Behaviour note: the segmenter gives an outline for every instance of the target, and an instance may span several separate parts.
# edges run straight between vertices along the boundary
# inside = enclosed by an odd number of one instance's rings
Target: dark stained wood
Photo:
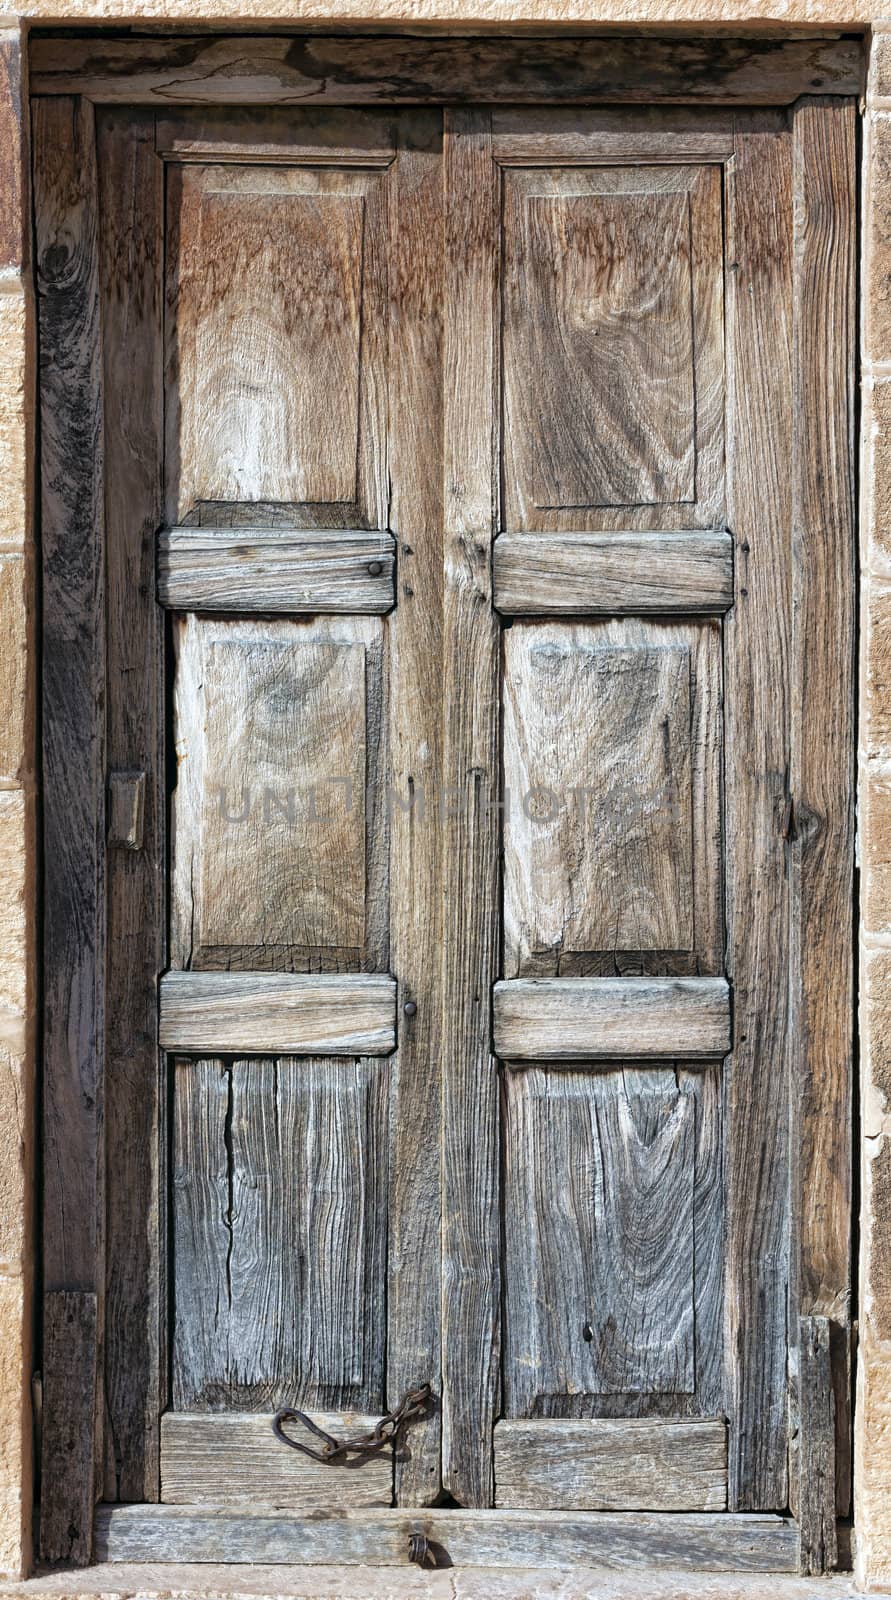
[[[43,851],[44,885],[43,1268],[45,1291],[71,1290],[92,1298],[92,1319],[79,1316],[80,1359],[87,1374],[96,1374],[102,1313],[104,1184],[103,1133],[105,986],[105,848],[103,552],[104,539],[103,458],[95,133],[92,106],[67,98],[33,108],[39,351],[41,374],[40,450],[43,575]],[[83,1516],[99,1472],[95,1392],[51,1340],[44,1376],[45,1395],[66,1412],[64,1426],[80,1437],[78,1472],[70,1473],[58,1453],[47,1451],[43,1484],[48,1529],[46,1551],[56,1557],[61,1549],[59,1530],[77,1528],[69,1556],[82,1563],[89,1559],[90,1529]],[[52,1361],[65,1362],[54,1374]]]
[[[837,1565],[835,1440],[836,1427],[831,1345],[831,1326],[828,1318],[819,1315],[799,1318],[799,1405],[797,1455],[798,1479],[799,1569],[802,1574],[813,1575],[830,1571]]]
[[[728,306],[728,481],[730,522],[736,537],[736,602],[725,624],[725,770],[729,891],[728,970],[734,989],[734,1052],[729,1084],[727,1142],[728,1226],[728,1383],[730,1508],[739,1511],[787,1504],[787,1298],[789,1275],[789,1076],[794,1022],[789,1009],[789,969],[792,952],[785,824],[790,756],[792,455],[792,233],[791,144],[785,120],[766,113],[740,122],[727,188]]]
[[[733,592],[733,541],[726,532],[670,531],[635,531],[606,533],[502,534],[493,546],[494,598],[496,609],[506,615],[547,615],[599,613],[609,615],[679,612],[715,615],[730,608]]]
[[[85,93],[95,99],[139,103],[303,104],[312,99],[340,104],[447,102],[508,100],[512,102],[689,101],[786,104],[804,92],[858,94],[863,86],[864,52],[857,39],[703,38],[653,39],[644,49],[638,36],[556,39],[539,37],[453,39],[309,35],[253,36],[165,38],[159,39],[38,38],[32,47],[32,93]]]
[[[305,532],[212,530],[207,528],[180,527],[161,532],[158,542],[158,600],[172,609],[202,612],[275,613],[386,613],[394,600],[394,541],[379,534],[356,532],[313,537]]]
[[[442,772],[442,586],[443,582],[442,381],[442,133],[439,113],[420,113],[400,121],[399,152],[390,190],[391,347],[389,452],[392,483],[390,522],[398,546],[399,574],[396,610],[387,623],[390,643],[391,852],[390,917],[391,962],[398,979],[399,1048],[391,1063],[391,1156],[389,1215],[387,1400],[393,1404],[411,1387],[426,1380],[438,1397],[441,1387],[440,1241],[442,1017],[442,907],[440,895],[440,828],[435,809]],[[406,1432],[394,1462],[397,1505],[429,1505],[441,1490],[441,1414],[438,1402]],[[403,1009],[407,1003],[418,1008],[410,1018]]]
[[[161,1419],[161,1502],[167,1504],[227,1506],[237,1510],[252,1504],[304,1513],[360,1507],[388,1507],[392,1504],[393,1450],[389,1447],[348,1469],[337,1470],[285,1446],[273,1434],[268,1414],[229,1412],[217,1414],[168,1412]],[[318,1411],[310,1413],[314,1424],[337,1438],[352,1438],[372,1431],[381,1415]],[[287,1426],[288,1435],[309,1443],[315,1442],[296,1422]]]
[[[404,1566],[411,1537],[420,1533],[443,1549],[454,1566],[517,1567],[586,1567],[728,1572],[795,1572],[797,1563],[797,1532],[790,1518],[779,1516],[740,1516],[693,1513],[666,1514],[494,1511],[372,1511],[304,1517],[261,1511],[218,1511],[179,1507],[100,1507],[96,1517],[97,1559],[115,1562],[251,1562]]]
[[[395,116],[384,111],[364,111],[351,107],[339,113],[335,107],[301,108],[292,106],[279,111],[256,104],[243,107],[206,107],[159,112],[156,121],[156,149],[167,160],[205,162],[209,161],[275,163],[306,166],[330,162],[367,167],[388,167],[396,155]]]
[[[286,1404],[318,1410],[383,1411],[387,1159],[386,1136],[387,1066],[378,1060],[269,1059],[177,1061],[174,1076],[173,1195],[174,1316],[171,1399],[177,1411],[269,1411]]]
[[[827,1317],[834,1323],[836,1349],[838,1512],[849,1513],[851,1466],[849,1387],[846,1329],[850,1326],[852,1133],[853,921],[855,798],[856,591],[855,396],[857,215],[856,176],[857,104],[822,100],[801,101],[793,117],[793,167],[795,212],[794,405],[801,442],[793,462],[793,699],[790,785],[793,799],[792,887],[795,898],[795,1046],[794,1293],[802,1318]]]
[[[98,120],[101,211],[100,263],[105,395],[108,762],[120,771],[110,773],[110,823],[128,847],[108,851],[108,914],[106,1135],[111,1156],[108,1172],[105,1381],[107,1427],[105,1497],[152,1501],[158,1496],[158,1411],[164,1404],[166,1380],[163,1334],[164,1259],[163,1066],[158,1051],[158,978],[165,959],[164,617],[154,603],[154,541],[161,514],[162,405],[161,364],[163,167],[155,155],[152,114],[109,111]],[[129,813],[130,837],[115,820],[117,799]]]
[[[467,110],[445,115],[446,284],[444,366],[445,576],[443,622],[443,774],[452,789],[442,824],[442,1024],[443,1100],[442,1137],[443,1485],[464,1507],[492,1504],[492,1431],[498,1384],[499,1339],[498,1104],[497,1070],[490,1043],[490,1003],[498,956],[498,709],[499,629],[492,607],[491,548],[494,529],[495,478],[493,460],[496,401],[494,279],[498,240],[496,168],[491,158],[489,113]]]
[[[494,1430],[496,1505],[513,1508],[605,1511],[647,1509],[655,1511],[724,1510],[726,1503],[726,1424],[721,1420],[611,1419],[601,1420],[502,1419]]]
[[[631,1058],[720,1057],[730,1048],[730,995],[726,980],[719,978],[582,978],[513,979],[495,984],[493,1000],[494,1047],[501,1059],[568,1060]]]
[[[92,1422],[97,1390],[97,1296],[91,1292],[61,1291],[45,1293],[43,1304],[43,1384],[40,1537],[41,1560],[84,1566],[91,1560],[95,1501],[94,1482],[94,1439]]]
[[[184,1052],[254,1052],[351,1055],[388,1053],[394,1048],[396,985],[388,975],[330,975],[234,972],[170,972],[163,976],[160,986],[160,1038],[163,1049]]]

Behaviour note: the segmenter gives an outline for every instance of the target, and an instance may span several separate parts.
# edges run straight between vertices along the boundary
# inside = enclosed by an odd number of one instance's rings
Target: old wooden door
[[[49,1198],[48,1358],[67,1336],[93,1351],[103,1402],[98,1552],[118,1559],[401,1560],[415,1532],[462,1560],[665,1559],[689,1566],[794,1566],[830,1562],[847,1495],[851,953],[852,399],[855,109],[852,100],[800,100],[793,109],[117,109],[58,96],[39,101],[35,119],[49,621],[48,762],[56,761],[52,627],[67,577],[53,558],[69,478],[101,438],[107,719],[93,770],[108,777],[106,1037],[103,1286],[73,1299]],[[349,1469],[316,1462],[273,1437],[270,1413],[296,1406],[337,1436],[366,1431],[414,1385],[430,1383],[433,1401],[390,1448]],[[75,380],[93,411],[78,437],[50,426]],[[49,1082],[49,1185],[64,1166]],[[51,1489],[59,1444],[49,1415],[43,1456]],[[50,1499],[44,1549],[67,1553]],[[91,318],[102,360],[82,351]]]

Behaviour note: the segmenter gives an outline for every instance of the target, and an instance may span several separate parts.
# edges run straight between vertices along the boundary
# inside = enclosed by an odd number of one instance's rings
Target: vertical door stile
[[[492,607],[492,545],[495,517],[496,336],[495,309],[498,222],[497,169],[492,157],[490,114],[461,109],[445,113],[446,272],[444,382],[445,577],[443,628],[443,695],[444,699],[442,864],[443,1060],[443,1252],[442,1275],[443,1359],[443,1485],[465,1507],[489,1506],[493,1492],[492,1435],[498,1389],[499,1332],[498,1109],[497,1067],[491,1048],[491,997],[498,955],[498,707],[499,629]]]
[[[442,116],[433,110],[401,118],[390,198],[390,299],[392,320],[389,441],[391,490],[390,529],[397,543],[397,604],[389,619],[391,703],[390,880],[391,967],[398,980],[398,1050],[391,1064],[390,1213],[388,1247],[388,1319],[387,1402],[394,1405],[409,1388],[428,1381],[437,1397],[441,1389],[440,1261],[441,1246],[440,1139],[441,1103],[441,970],[440,833],[436,806],[441,775],[442,595]],[[407,1431],[395,1465],[397,1505],[424,1505],[435,1501],[441,1488],[441,1415],[438,1404]]]

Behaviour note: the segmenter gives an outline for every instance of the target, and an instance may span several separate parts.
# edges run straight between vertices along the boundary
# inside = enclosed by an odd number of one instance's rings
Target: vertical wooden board
[[[785,117],[765,113],[739,119],[727,188],[728,308],[728,479],[730,522],[736,536],[736,603],[726,622],[725,762],[728,857],[728,971],[734,986],[734,1048],[729,1080],[727,1180],[728,1192],[727,1322],[730,1509],[782,1508],[787,1502],[787,1308],[789,1280],[789,1073],[793,1050],[790,987],[791,941],[787,842],[784,837],[790,765],[791,600],[792,231],[791,144]]]
[[[379,619],[314,619],[310,621],[213,621],[189,615],[176,626],[175,732],[179,780],[174,802],[173,962],[183,968],[270,970],[381,970],[387,963],[387,830],[383,788],[386,754],[383,630]]]
[[[510,1416],[593,1415],[599,1395],[693,1396],[697,1388],[697,1313],[707,1302],[698,1302],[697,1269],[714,1273],[721,1249],[720,1210],[708,1204],[702,1189],[720,1182],[720,1139],[709,1100],[713,1073],[630,1067],[599,1072],[534,1068],[504,1074],[505,1250],[505,1413]]]
[[[504,745],[504,975],[587,975],[632,969],[712,974],[722,968],[720,765],[721,761],[719,636],[716,625],[620,621],[605,623],[517,623],[505,634],[503,657]]]
[[[44,1561],[86,1566],[91,1560],[94,1507],[94,1441],[89,1419],[95,1406],[97,1379],[97,1295],[75,1291],[54,1291],[43,1296],[43,1328],[42,1496],[40,1514],[40,1555]]]
[[[168,182],[167,492],[169,520],[179,522],[201,514],[201,507],[247,504],[304,506],[307,519],[380,526],[386,466],[381,334],[381,174],[357,171],[198,164],[171,167]]]
[[[498,627],[492,608],[491,548],[495,521],[495,305],[498,253],[497,173],[491,154],[491,118],[485,110],[446,112],[444,170],[446,212],[444,374],[445,584],[443,622],[443,775],[449,787],[442,826],[442,1053],[443,1067],[442,1176],[443,1486],[463,1506],[486,1506],[492,1503],[492,1433],[498,1389],[499,1346],[498,1087],[490,1039],[491,989],[498,970],[498,843],[495,804],[498,780]]]
[[[43,573],[43,687],[42,696],[44,929],[43,1136],[43,1272],[46,1291],[74,1290],[97,1297],[92,1334],[82,1328],[83,1359],[95,1375],[102,1314],[103,1218],[104,963],[105,959],[104,806],[103,450],[95,130],[92,105],[65,98],[33,107],[39,354],[41,373],[40,464]],[[77,1434],[92,1443],[82,1451],[79,1475],[68,1475],[60,1457],[45,1457],[43,1487],[47,1518],[44,1553],[49,1560],[64,1554],[55,1533],[69,1522],[80,1531],[69,1556],[81,1563],[89,1560],[91,1528],[83,1525],[84,1496],[92,1495],[101,1457],[96,1391],[61,1365],[56,1376],[46,1367],[44,1379]],[[60,1361],[59,1348],[49,1345],[49,1359]]]
[[[387,1188],[386,1117],[387,1068],[380,1060],[287,1059],[177,1062],[174,1087],[173,1220],[174,1290],[173,1405],[179,1411],[271,1410],[286,1403],[326,1410],[381,1410],[383,1395],[385,1217]]]
[[[835,1447],[836,1425],[832,1370],[831,1329],[829,1318],[809,1316],[800,1319],[798,1344],[799,1420],[797,1447],[798,1484],[799,1570],[806,1575],[824,1574],[838,1564],[838,1543],[836,1527],[836,1478]]]
[[[792,879],[795,902],[796,1047],[794,1212],[795,1292],[801,1317],[830,1317],[838,1327],[840,1350],[846,1346],[850,1317],[850,1283],[853,982],[853,907],[856,593],[855,430],[854,364],[856,347],[856,103],[818,99],[800,101],[794,112],[795,297],[794,302],[793,610],[792,789],[794,800]],[[850,1500],[850,1421],[847,1360],[838,1362],[837,1453],[839,1515],[848,1516]]]
[[[392,310],[390,451],[392,484],[390,525],[398,544],[397,608],[388,621],[391,685],[391,962],[399,981],[399,1047],[391,1063],[391,1153],[388,1251],[387,1404],[397,1402],[410,1386],[428,1380],[438,1397],[441,1390],[440,1254],[441,1250],[440,1141],[442,1055],[440,841],[437,801],[442,775],[442,375],[442,119],[437,111],[400,118],[398,157],[389,182]],[[434,1502],[441,1488],[441,1424],[438,1404],[406,1432],[395,1462],[396,1504],[421,1505]],[[417,1009],[410,1018],[402,1008],[413,1004]]]
[[[721,180],[718,167],[618,166],[602,170],[511,170],[505,175],[504,386],[504,475],[506,527],[523,528],[710,526],[718,522],[723,504],[723,354]]]
[[[155,154],[152,112],[102,113],[97,127],[102,211],[100,262],[104,352],[107,556],[108,764],[133,773],[134,811],[131,847],[108,852],[108,916],[106,1133],[109,1148],[105,1325],[105,1390],[108,1427],[105,1498],[143,1501],[158,1498],[158,1416],[166,1396],[166,1351],[160,1347],[165,1204],[159,1166],[162,1142],[162,1065],[157,1046],[157,982],[164,963],[165,921],[164,620],[154,601],[155,532],[161,519],[163,166]]]

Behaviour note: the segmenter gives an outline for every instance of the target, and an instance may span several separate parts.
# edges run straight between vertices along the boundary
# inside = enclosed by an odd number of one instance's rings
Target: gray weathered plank
[[[523,1419],[498,1421],[494,1431],[496,1506],[523,1509],[697,1511],[724,1511],[727,1490],[726,1425],[723,1420],[626,1419],[606,1420]]]
[[[160,983],[160,1043],[164,1050],[186,1053],[278,1052],[291,1054],[382,1055],[394,1049],[396,992],[395,980],[385,975],[352,975],[227,972],[167,972]]]
[[[497,983],[494,992],[494,1042],[496,1054],[503,1060],[567,1060],[628,1058],[706,1058],[724,1055],[730,1048],[730,999],[727,981],[717,978],[568,978],[564,979],[514,979]]]
[[[97,1387],[97,1295],[75,1291],[46,1292],[43,1302],[42,1437],[41,1470],[43,1489],[40,1518],[40,1551],[43,1561],[65,1561],[82,1567],[91,1560],[95,1501],[95,1444],[93,1424]]]
[[[797,442],[793,463],[793,694],[790,786],[793,799],[792,885],[795,898],[795,1113],[793,1199],[796,1298],[800,1315],[828,1317],[832,1322],[836,1393],[838,1515],[849,1515],[851,1486],[849,1330],[851,1283],[853,949],[852,928],[855,809],[856,582],[855,403],[857,216],[857,108],[855,102],[801,101],[792,118],[795,239],[793,378]]]
[[[384,613],[393,605],[394,564],[393,541],[385,535],[357,532],[317,535],[285,530],[218,530],[178,526],[159,535],[157,581],[159,602],[166,607],[200,612],[331,613]]]
[[[146,775],[144,771],[125,772],[111,771],[108,776],[108,802],[107,839],[109,845],[139,851],[143,846],[145,803]]]
[[[33,110],[39,354],[41,372],[40,461],[43,592],[42,694],[44,930],[43,1133],[43,1272],[46,1291],[73,1290],[94,1298],[92,1321],[79,1321],[80,1357],[88,1374],[97,1372],[97,1350],[87,1346],[100,1339],[104,1241],[105,892],[104,513],[97,172],[93,107],[65,99],[36,105]],[[91,1531],[84,1509],[102,1467],[96,1396],[79,1372],[73,1374],[57,1342],[50,1345],[50,1360],[62,1363],[57,1374],[44,1367],[45,1392],[66,1413],[64,1424],[83,1440],[76,1475],[57,1453],[45,1455],[43,1487],[46,1508],[42,1552],[47,1559],[89,1560]]]
[[[390,522],[399,550],[398,605],[387,626],[390,646],[391,850],[390,917],[391,961],[398,978],[399,1036],[397,1053],[391,1062],[391,1183],[389,1204],[387,1394],[390,1404],[419,1382],[428,1381],[437,1397],[441,1389],[441,1312],[440,1308],[442,988],[440,865],[441,830],[434,813],[442,771],[442,585],[443,581],[442,382],[442,132],[440,115],[434,111],[400,119],[398,159],[390,179],[390,264],[393,275],[389,453],[392,488]],[[405,1434],[395,1462],[396,1499],[399,1505],[429,1504],[441,1488],[441,1412],[436,1403]]]
[[[243,1507],[252,1504],[307,1513],[341,1508],[388,1507],[392,1504],[393,1452],[390,1447],[354,1466],[337,1468],[285,1446],[273,1435],[269,1416],[233,1413],[214,1415],[170,1412],[161,1421],[161,1502],[167,1504]],[[370,1432],[379,1419],[379,1415],[318,1411],[309,1413],[316,1425],[339,1439]],[[291,1436],[318,1447],[318,1443],[294,1422],[285,1429]]]
[[[729,609],[733,593],[733,539],[725,532],[693,531],[630,531],[601,534],[501,534],[493,548],[494,602],[497,610],[508,615],[547,615],[599,613],[612,615],[672,612],[715,614]]]
[[[383,1410],[387,1150],[386,1139],[387,1065],[375,1060],[268,1059],[177,1061],[174,1076],[172,1177],[174,1306],[171,1399],[179,1411],[268,1411],[288,1403],[317,1410]]]
[[[208,37],[117,40],[49,38],[33,41],[32,94],[83,93],[97,100],[143,103],[305,104],[309,99],[341,104],[491,101],[501,98],[512,102],[689,101],[786,104],[805,92],[856,94],[862,89],[864,55],[859,39],[703,38],[652,39],[645,51],[636,36],[561,39],[534,37],[455,39],[308,35]]]
[[[730,1506],[737,1510],[783,1506],[788,1494],[787,1298],[789,1277],[789,1078],[794,1020],[790,1014],[790,912],[786,828],[790,755],[792,476],[792,228],[791,145],[786,118],[760,113],[739,121],[735,157],[727,176],[728,324],[728,509],[736,540],[735,604],[725,623],[725,770],[728,894],[728,971],[734,987],[734,1057],[729,1083],[726,1179],[728,1188],[727,1325]]]
[[[491,156],[489,112],[468,110],[446,113],[444,171],[446,216],[445,243],[444,427],[443,776],[450,788],[442,824],[442,1058],[443,1062],[442,1191],[443,1487],[465,1506],[492,1504],[492,1436],[498,1380],[499,1343],[498,1106],[497,1065],[491,1053],[489,1013],[498,955],[498,717],[499,627],[492,608],[491,556],[496,490],[495,455],[496,394],[494,294],[498,255],[497,170]]]
[[[798,1481],[799,1569],[805,1575],[823,1574],[838,1564],[838,1543],[836,1529],[836,1477],[835,1448],[836,1426],[831,1343],[831,1326],[828,1318],[819,1315],[799,1318],[799,1408],[797,1454]]]
[[[176,1507],[101,1507],[96,1518],[97,1559],[111,1561],[248,1562],[401,1566],[407,1562],[409,1540],[418,1533],[440,1546],[454,1566],[531,1567],[665,1568],[686,1571],[792,1572],[797,1564],[797,1532],[790,1519],[780,1516],[739,1516],[704,1513],[651,1514],[495,1511],[366,1511],[307,1517],[223,1509],[217,1512]]]

